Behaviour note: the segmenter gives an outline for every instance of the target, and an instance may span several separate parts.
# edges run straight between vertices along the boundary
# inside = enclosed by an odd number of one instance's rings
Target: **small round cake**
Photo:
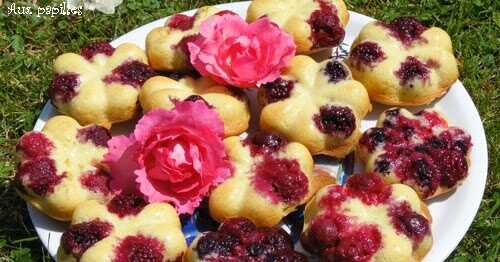
[[[187,43],[193,40],[199,34],[200,24],[213,15],[226,13],[231,11],[221,11],[215,7],[207,6],[199,8],[197,12],[192,16],[181,14],[175,14],[168,19],[163,27],[156,28],[149,32],[146,39],[146,50],[149,61],[151,65],[155,70],[172,72],[177,71],[187,71],[192,70]]]
[[[263,106],[260,118],[260,125],[262,129],[276,132],[285,136],[291,141],[298,142],[306,146],[313,155],[323,154],[341,158],[352,152],[361,134],[359,128],[362,120],[371,109],[371,105],[368,94],[362,84],[352,79],[351,73],[346,65],[336,60],[328,60],[317,64],[312,58],[305,56],[296,56],[292,61],[291,65],[283,75],[275,81],[261,86],[259,93],[259,101]]]
[[[49,91],[53,103],[61,113],[68,115],[76,119],[81,125],[96,124],[109,128],[112,124],[129,120],[136,116],[139,110],[138,99],[139,90],[144,82],[156,73],[148,65],[146,53],[136,45],[128,43],[122,44],[115,49],[108,43],[102,42],[91,44],[82,49],[80,54],[68,53],[62,54],[55,60],[54,67],[55,74]]]
[[[238,135],[249,128],[250,114],[247,98],[244,92],[236,88],[229,88],[218,84],[208,78],[203,77],[196,79],[190,77],[186,77],[176,80],[167,77],[157,76],[146,81],[140,94],[139,99],[143,109],[147,111],[158,108],[172,109],[176,101],[191,101],[202,100],[215,109],[224,123],[224,136],[229,136]]]
[[[51,217],[60,220],[69,221],[75,208],[81,203],[90,199],[96,199],[100,200],[110,197],[109,180],[109,175],[98,167],[107,152],[106,142],[111,138],[107,128],[95,125],[91,125],[83,127],[78,124],[76,120],[66,116],[55,116],[48,121],[41,132],[33,131],[22,136],[17,146],[17,150],[20,156],[20,163],[15,178],[18,193],[29,203]]]
[[[410,186],[419,193],[422,198],[427,199],[440,195],[454,189],[468,176],[469,158],[472,144],[470,135],[460,128],[454,127],[449,127],[447,121],[435,110],[427,109],[414,114],[404,109],[394,108],[386,111],[380,116],[376,127],[368,130],[364,133],[360,141],[358,150],[359,156],[366,164],[366,171],[378,173],[387,183],[402,183]]]
[[[252,22],[264,16],[268,18],[279,26],[285,31],[292,35],[296,44],[298,53],[303,54],[313,53],[322,49],[334,47],[340,45],[344,38],[345,34],[344,29],[348,22],[349,18],[349,13],[343,0],[302,0],[298,1],[282,0],[253,0],[249,8],[247,15],[247,21]]]
[[[204,261],[208,262],[215,261],[226,261],[230,262],[247,261],[276,261],[299,262],[306,262],[307,258],[303,255],[294,251],[293,243],[289,235],[282,228],[268,227],[261,227],[257,228],[252,222],[247,219],[241,218],[232,218],[224,222],[216,232],[207,232],[200,235],[193,242],[187,252],[185,262],[191,262]]]
[[[348,61],[355,79],[364,84],[368,91],[372,100],[386,105],[409,105],[413,106],[427,104],[444,94],[457,79],[459,74],[456,60],[453,54],[452,43],[448,34],[440,28],[434,27],[429,28],[413,17],[400,17],[389,23],[383,22],[373,22],[366,25],[352,45]]]
[[[348,178],[346,186],[334,185],[325,187],[319,191],[306,207],[304,225],[301,241],[304,248],[310,252],[320,257],[321,261],[351,261],[360,262],[371,261],[375,262],[390,261],[421,261],[432,247],[431,218],[426,205],[410,187],[400,184],[387,185],[378,175],[367,173],[354,175]]]
[[[78,206],[74,213],[71,224],[67,230],[63,233],[57,256],[58,261],[65,262],[75,261],[86,262],[100,261],[105,262],[127,262],[146,261],[151,262],[182,261],[182,256],[187,248],[181,228],[181,223],[174,208],[166,203],[158,203],[148,204],[141,196],[131,193],[123,193],[106,202],[102,202],[94,200],[87,201]]]
[[[285,138],[269,133],[259,132],[243,140],[238,137],[229,137],[224,140],[228,156],[234,167],[233,176],[215,188],[209,198],[209,207],[211,216],[217,221],[222,222],[229,218],[238,217],[248,218],[258,226],[273,226],[279,223],[282,218],[295,210],[297,206],[305,203],[323,185],[333,183],[333,178],[323,173],[313,175],[313,160],[306,147],[296,142],[288,143]]]

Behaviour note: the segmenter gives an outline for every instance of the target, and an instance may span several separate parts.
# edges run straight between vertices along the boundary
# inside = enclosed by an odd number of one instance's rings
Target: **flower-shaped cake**
[[[162,108],[170,110],[174,107],[175,102],[185,100],[191,101],[202,100],[215,109],[224,123],[224,136],[238,135],[248,129],[250,117],[250,114],[246,97],[243,92],[235,88],[228,88],[218,84],[208,78],[203,77],[198,79],[194,79],[190,77],[183,78],[177,81],[168,77],[158,76],[146,81],[140,94],[139,99],[142,106],[145,111],[149,111],[158,108]]]
[[[312,253],[317,255],[324,261],[421,261],[433,245],[430,225],[431,217],[426,205],[410,187],[400,184],[386,185],[379,176],[368,173],[354,175],[349,178],[344,186],[336,185],[323,187],[306,206],[303,232],[301,239],[304,248]]]
[[[167,203],[159,203],[147,204],[143,198],[134,194],[120,194],[107,202],[92,200],[84,202],[75,210],[71,224],[62,236],[58,254],[58,261],[64,262],[75,261],[85,262],[90,261],[115,262],[142,261],[182,261],[182,257],[187,247],[181,228],[181,223],[174,208]]]
[[[199,235],[193,242],[187,252],[185,262],[207,261],[277,261],[304,262],[308,259],[303,255],[294,251],[293,243],[289,235],[283,229],[274,227],[257,227],[249,220],[242,218],[233,218],[225,221],[216,232],[207,232]]]
[[[76,120],[66,116],[55,116],[48,121],[41,132],[33,131],[25,134],[20,140],[17,147],[21,160],[15,177],[19,194],[28,202],[46,214],[58,220],[70,220],[73,212],[77,205],[89,199],[103,199],[110,195],[108,183],[109,179],[108,175],[98,167],[107,152],[106,143],[111,137],[106,128],[95,125],[81,127]]]
[[[321,49],[334,47],[339,45],[344,38],[345,33],[344,29],[348,22],[349,18],[349,14],[345,4],[342,0],[302,0],[298,1],[282,0],[253,0],[249,8],[247,15],[247,21],[252,22],[263,16],[267,16],[274,22],[293,36],[297,47],[297,52],[301,54],[305,54],[317,51]]]
[[[239,137],[228,137],[224,141],[228,155],[234,166],[233,176],[215,188],[209,198],[209,206],[211,217],[220,222],[233,217],[243,217],[249,219],[258,226],[273,226],[279,223],[282,218],[295,210],[297,206],[303,204],[321,187],[325,184],[331,184],[333,180],[326,174],[313,174],[313,160],[306,147],[296,142],[289,143],[282,137],[269,133],[259,132],[242,141]]]
[[[107,43],[94,43],[82,49],[81,54],[69,53],[62,54],[55,60],[54,67],[55,74],[50,91],[52,101],[59,111],[76,119],[81,125],[92,124],[98,124],[110,128],[113,123],[125,121],[134,117],[139,109],[137,104],[139,89],[146,80],[155,74],[148,64],[145,52],[135,45],[128,43],[120,45],[116,49]]]
[[[470,135],[458,127],[449,127],[447,121],[435,110],[427,109],[414,114],[404,109],[395,108],[386,111],[380,116],[376,127],[368,130],[364,133],[360,141],[358,150],[359,156],[366,164],[366,170],[381,175],[386,182],[407,184],[417,191],[422,198],[431,198],[447,192],[457,187],[468,175],[470,153],[472,144]]]
[[[291,141],[298,142],[306,146],[313,155],[323,154],[341,158],[352,151],[359,138],[361,133],[359,129],[361,121],[371,109],[370,101],[367,93],[362,84],[352,79],[349,69],[342,63],[334,60],[317,63],[311,58],[306,56],[296,56],[292,61],[291,65],[282,77],[273,82],[263,85],[259,92],[259,100],[264,106],[261,113],[260,120],[261,128],[279,133],[285,136]]]
[[[147,36],[146,41],[146,50],[149,61],[151,65],[155,70],[166,71],[185,71],[193,69],[189,60],[189,52],[187,43],[193,40],[199,34],[200,24],[209,17],[218,13],[223,14],[230,11],[221,11],[215,7],[207,6],[199,8],[195,15],[189,16],[182,14],[176,14],[170,17],[166,22],[165,26],[153,29]]]
[[[366,25],[352,45],[348,61],[355,79],[363,83],[369,92],[371,99],[383,104],[394,105],[419,105],[426,104],[443,95],[458,78],[457,62],[453,54],[451,39],[447,33],[441,29],[436,27],[428,28],[413,17],[401,17],[389,23],[381,22],[373,22]]]

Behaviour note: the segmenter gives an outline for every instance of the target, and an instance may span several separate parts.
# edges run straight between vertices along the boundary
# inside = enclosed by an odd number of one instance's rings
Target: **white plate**
[[[444,261],[458,244],[470,226],[480,205],[486,182],[488,162],[487,147],[483,126],[479,114],[466,90],[460,81],[457,81],[445,96],[432,104],[446,115],[451,124],[464,128],[472,135],[473,146],[471,157],[470,175],[455,193],[430,202],[429,205],[433,220],[432,228],[434,244],[432,249],[424,261]],[[42,242],[48,250],[52,257],[55,257],[60,241],[61,235],[67,224],[53,220],[28,205],[29,212],[33,223]],[[132,42],[144,48],[147,33],[156,27],[163,26],[167,18],[163,18],[138,28],[120,37],[112,42],[114,46],[127,42]],[[365,24],[374,19],[354,12],[350,12],[351,17],[346,30],[346,36],[344,42],[349,46]],[[45,106],[33,130],[41,130],[47,119],[56,114],[55,110],[49,102]],[[218,8],[232,10],[245,18],[249,1],[219,5]],[[375,104],[374,111],[362,122],[362,129],[364,130],[375,125],[376,118],[386,107]],[[195,9],[184,13],[190,15],[194,14]],[[419,110],[416,108],[411,111]]]

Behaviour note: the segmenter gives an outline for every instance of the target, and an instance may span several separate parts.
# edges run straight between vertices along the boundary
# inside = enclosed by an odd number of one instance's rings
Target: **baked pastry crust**
[[[210,6],[200,7],[193,17],[186,16],[182,14],[177,14],[169,18],[166,22],[165,26],[153,29],[146,37],[146,52],[151,65],[155,70],[172,72],[177,71],[187,71],[192,69],[192,67],[188,57],[185,52],[186,48],[183,44],[182,41],[194,36],[198,34],[200,25],[202,22],[220,11],[218,8]],[[169,26],[172,20],[176,17],[186,20],[191,20],[186,23],[191,25],[181,26]]]
[[[215,188],[209,198],[209,207],[211,216],[216,220],[220,222],[230,218],[239,217],[244,217],[250,220],[257,226],[273,226],[279,223],[282,218],[295,210],[298,206],[307,202],[319,188],[327,184],[334,183],[334,180],[326,174],[318,172],[313,174],[313,160],[307,149],[303,145],[294,142],[288,143],[274,152],[258,153],[253,153],[252,145],[247,141],[243,141],[238,137],[228,137],[224,141],[228,155],[234,166],[233,176]],[[256,171],[268,157],[271,158],[296,163],[302,173],[307,179],[307,193],[289,201],[281,199],[276,200],[269,196],[266,192],[262,192],[256,185],[258,175]],[[267,172],[277,172],[276,177],[291,176],[289,173],[283,172],[279,169],[268,170]],[[287,166],[286,162],[279,165]]]
[[[259,90],[259,101],[263,106],[260,117],[260,125],[262,129],[275,132],[285,136],[291,141],[298,142],[306,146],[313,155],[323,154],[339,158],[346,156],[353,150],[361,134],[359,129],[362,120],[372,108],[367,92],[363,85],[357,81],[352,80],[350,72],[343,63],[333,60],[318,63],[308,56],[296,56],[292,61],[290,66],[278,81],[284,80],[294,87],[284,97],[282,87],[276,92],[281,97],[273,99],[273,88],[272,83]],[[322,119],[322,108],[331,106],[340,109],[340,117],[335,117],[335,110],[330,116],[327,110],[324,123]],[[327,125],[333,125],[332,129],[320,130],[319,123]],[[326,70],[331,67],[333,76],[327,75]]]
[[[227,136],[239,135],[249,128],[250,114],[247,97],[242,91],[228,88],[216,83],[208,78],[204,77],[198,79],[194,79],[190,77],[183,78],[178,81],[167,77],[157,76],[146,81],[140,93],[139,100],[144,111],[149,111],[156,108],[173,109],[175,101],[181,101],[187,99],[200,99],[200,97],[216,110],[224,123],[224,135]]]
[[[32,131],[24,135],[19,141],[18,150],[21,160],[16,177],[17,191],[22,198],[41,211],[51,217],[58,220],[69,221],[76,207],[83,202],[92,199],[102,200],[107,198],[110,194],[107,182],[109,178],[106,173],[99,169],[99,165],[107,151],[105,143],[111,137],[104,127],[93,125],[84,127],[80,126],[76,120],[66,116],[57,116],[48,120],[41,132]],[[34,148],[45,148],[35,152]],[[89,133],[84,132],[94,132],[94,135]],[[35,183],[41,183],[38,187]]]
[[[430,250],[433,242],[430,230],[431,216],[426,205],[410,187],[402,184],[388,184],[390,195],[386,201],[368,204],[364,202],[363,197],[369,198],[371,193],[366,191],[358,195],[349,192],[348,185],[341,186],[337,185],[327,186],[317,192],[316,196],[306,205],[304,216],[304,226],[301,241],[310,241],[311,226],[316,220],[330,217],[334,214],[341,214],[348,222],[348,226],[337,224],[338,243],[319,243],[314,248],[324,245],[343,246],[342,242],[350,240],[342,238],[349,235],[350,230],[356,230],[365,226],[374,227],[381,234],[380,245],[370,256],[369,261],[421,261]],[[412,218],[418,217],[423,218],[427,221],[427,233],[421,235],[417,240],[413,239],[412,233],[396,229],[395,223],[406,221],[401,217],[396,217],[392,214],[397,206],[404,206]],[[342,223],[343,218],[337,220],[333,217],[332,223]],[[364,248],[374,243],[357,243]],[[363,186],[374,185],[370,182],[366,182]],[[381,192],[376,189],[373,193],[378,194]],[[357,174],[356,176],[366,176],[366,174]]]
[[[247,21],[252,22],[263,16],[267,16],[272,21],[285,31],[293,36],[299,54],[307,54],[319,51],[326,48],[331,48],[340,44],[344,37],[344,29],[349,20],[349,14],[344,1],[340,0],[253,0],[250,5],[247,12]],[[317,42],[313,35],[315,31],[329,39],[326,43]]]
[[[414,106],[428,104],[445,94],[454,82],[458,79],[459,73],[456,59],[453,54],[452,43],[449,35],[443,29],[436,27],[427,28],[414,18],[403,17],[390,23],[376,21],[365,25],[351,47],[348,63],[352,71],[354,79],[360,81],[367,89],[371,99],[382,104],[402,106]]]
[[[54,71],[56,75],[53,82],[51,92],[52,103],[57,107],[58,111],[74,118],[82,125],[95,124],[110,128],[113,123],[126,121],[135,117],[139,111],[138,100],[139,88],[146,79],[154,75],[154,71],[148,66],[148,62],[145,52],[136,45],[129,43],[119,45],[114,51],[110,45],[111,52],[107,54],[97,53],[90,57],[85,57],[79,54],[70,53],[61,54],[54,62]],[[68,86],[67,82],[72,76],[76,86]],[[62,87],[58,87],[58,83],[62,83]],[[67,93],[73,93],[68,98]]]
[[[447,121],[439,111],[432,109],[426,109],[415,114],[403,108],[391,108],[380,114],[376,127],[368,130],[364,133],[357,149],[357,155],[365,165],[365,171],[377,173],[388,183],[402,183],[410,186],[424,199],[430,199],[444,194],[454,190],[467,178],[470,165],[470,155],[472,144],[470,135],[458,127],[450,127]],[[397,135],[405,130],[409,130],[403,139]]]
[[[78,260],[73,254],[69,253],[65,250],[65,236],[63,235],[62,242],[57,255],[58,261],[66,262],[73,261],[79,261],[83,262],[90,261],[123,261],[121,260],[115,260],[119,252],[137,252],[137,256],[147,257],[152,256],[150,252],[153,248],[158,248],[162,257],[162,261],[182,261],[183,254],[187,248],[184,236],[181,229],[181,222],[174,208],[170,205],[166,203],[159,203],[145,204],[137,214],[126,215],[122,217],[110,211],[109,202],[102,202],[94,200],[90,200],[85,202],[78,206],[73,215],[71,225],[65,234],[69,234],[68,232],[72,227],[97,221],[101,223],[108,223],[111,227],[108,233],[102,237],[92,239],[93,243],[84,250]],[[134,244],[130,244],[130,239],[135,239]],[[125,246],[126,239],[129,239],[129,244]],[[84,234],[76,237],[85,238]],[[140,245],[141,241],[145,245]],[[128,254],[131,260],[130,256],[135,254]]]

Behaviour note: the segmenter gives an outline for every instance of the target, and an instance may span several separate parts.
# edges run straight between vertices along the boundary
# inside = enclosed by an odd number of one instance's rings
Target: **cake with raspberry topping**
[[[112,124],[129,120],[136,116],[139,110],[138,99],[139,90],[144,82],[156,73],[148,64],[145,52],[137,46],[129,43],[123,44],[115,48],[105,42],[91,44],[83,48],[79,54],[71,53],[62,54],[54,62],[54,77],[49,91],[52,102],[59,111],[74,118],[82,125],[95,124],[110,128]]]
[[[182,261],[183,254],[187,248],[179,219],[175,210],[171,205],[164,203],[157,203],[149,204],[139,195],[135,193],[120,193],[108,201],[89,200],[78,206],[73,215],[71,224],[67,230],[63,233],[57,256],[59,261],[63,262],[76,261],[84,262],[89,261],[118,262],[141,261],[161,262],[166,261]]]
[[[303,54],[312,53],[327,48],[331,48],[337,46],[342,43],[345,33],[344,29],[348,22],[349,18],[349,13],[343,0],[303,0],[299,1],[281,0],[254,0],[250,5],[247,15],[247,21],[252,22],[264,16],[265,16],[282,28],[285,31],[292,35],[296,44],[298,53]]]
[[[262,129],[276,132],[285,136],[291,141],[298,142],[306,146],[313,155],[322,154],[340,158],[344,157],[352,151],[357,143],[361,133],[359,129],[361,121],[371,109],[371,105],[368,94],[362,84],[352,79],[350,71],[344,63],[334,60],[328,60],[318,63],[308,56],[296,56],[292,61],[291,65],[283,75],[275,81],[263,85],[259,92],[259,101],[263,106],[260,118],[260,125]]]
[[[333,183],[333,178],[324,173],[313,173],[313,160],[307,149],[303,145],[293,142],[288,142],[285,138],[271,133],[259,132],[243,140],[238,137],[229,137],[224,140],[228,156],[234,167],[233,176],[215,188],[209,198],[209,207],[211,215],[215,220],[222,222],[229,218],[238,217],[248,218],[258,226],[273,226],[279,223],[282,218],[296,209],[299,205],[303,204],[320,188],[324,185]]]
[[[98,125],[81,126],[72,118],[65,116],[55,116],[48,121],[41,132],[35,131],[29,132],[22,136],[17,146],[17,150],[20,156],[20,162],[15,177],[18,192],[25,200],[44,213],[55,219],[69,221],[74,210],[80,203],[90,199],[102,200],[111,196],[108,174],[98,167],[107,151],[106,143],[111,138],[107,129]]]
[[[425,203],[421,201],[416,192],[406,185],[398,184],[387,185],[381,177],[371,173],[356,174],[348,178],[346,185],[334,185],[323,187],[306,206],[303,232],[301,236],[301,243],[306,250],[320,257],[321,261],[375,261],[421,261],[432,247],[431,218]]]
[[[250,220],[243,218],[232,218],[224,222],[217,231],[203,233],[195,239],[188,250],[185,260],[186,262],[209,261],[275,261],[304,262],[308,259],[303,255],[294,251],[293,243],[289,235],[282,228],[268,227],[256,227]]]
[[[386,105],[420,105],[427,104],[443,95],[458,78],[458,71],[457,62],[453,54],[452,43],[448,34],[440,28],[434,27],[429,28],[413,17],[400,17],[389,23],[377,21],[368,24],[363,28],[351,47],[348,63],[351,68],[354,78],[364,84],[367,89],[372,100]]]
[[[402,183],[410,186],[419,193],[422,198],[427,199],[440,195],[456,188],[468,176],[469,162],[469,155],[472,147],[471,136],[462,129],[455,127],[449,127],[447,120],[435,110],[427,109],[414,114],[404,109],[394,108],[386,111],[381,115],[377,123],[377,127],[367,130],[361,138],[358,150],[360,158],[366,163],[366,170],[380,175],[386,181],[390,183]]]
[[[177,80],[172,79],[168,77],[157,76],[148,80],[144,85],[139,97],[140,102],[144,111],[147,111],[158,108],[163,108],[168,110],[172,109],[176,101],[193,101],[202,100],[217,111],[224,124],[224,136],[238,135],[248,129],[250,118],[250,112],[248,104],[248,100],[244,92],[235,88],[230,88],[220,85],[208,78],[204,77],[196,79],[188,76]]]
[[[172,72],[177,71],[188,71],[193,69],[190,62],[187,44],[196,38],[199,33],[201,23],[213,15],[218,14],[222,15],[232,11],[222,11],[215,7],[207,6],[198,9],[198,11],[192,16],[181,14],[175,14],[168,19],[163,27],[154,28],[147,36],[146,41],[146,52],[152,67],[156,70]]]

